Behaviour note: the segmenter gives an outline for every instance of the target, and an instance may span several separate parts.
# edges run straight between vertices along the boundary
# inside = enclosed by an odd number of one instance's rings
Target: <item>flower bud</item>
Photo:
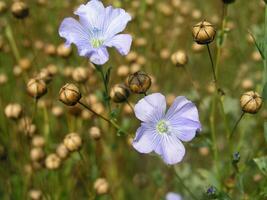
[[[181,50],[178,51],[172,54],[171,59],[172,63],[178,67],[184,67],[188,62],[188,57],[185,51]]]
[[[70,151],[76,151],[80,149],[82,145],[82,140],[80,136],[78,135],[80,134],[75,133],[71,133],[67,135],[66,135],[63,142],[66,148]]]
[[[16,104],[16,103],[14,104],[8,104],[5,109],[5,114],[7,118],[14,119],[14,120],[19,119],[22,115],[22,106],[21,108],[20,104]]]
[[[63,160],[67,158],[69,154],[69,151],[64,144],[61,144],[57,147],[56,152],[59,157],[59,158]]]
[[[59,168],[61,164],[61,160],[60,159],[57,155],[53,153],[53,154],[48,155],[45,161],[45,165],[47,169],[54,170]]]
[[[123,84],[117,84],[111,88],[110,97],[115,103],[121,103],[126,101],[130,95],[130,92],[128,88]]]
[[[258,93],[253,91],[250,91],[243,94],[240,99],[240,104],[243,111],[243,112],[252,114],[256,114],[260,109],[262,105],[262,98]]]
[[[95,181],[94,186],[95,191],[96,189],[97,194],[101,195],[106,194],[108,193],[109,189],[109,184],[105,178],[99,178]]]
[[[93,128],[92,126],[89,130],[90,137],[95,140],[99,140],[101,137],[101,132],[99,128],[95,126]]]
[[[46,94],[47,90],[46,83],[42,80],[35,78],[31,79],[30,79],[27,84],[27,91],[30,96],[36,99],[37,99]]]
[[[14,17],[19,18],[17,19],[22,19],[26,18],[29,14],[29,10],[28,6],[25,2],[19,1],[15,2],[14,2],[11,7],[11,11]]]
[[[131,91],[131,92],[139,94],[143,94],[147,92],[151,85],[151,79],[145,72],[139,71],[133,74],[129,75],[127,80],[127,84]]]
[[[194,41],[198,43],[199,44],[207,44],[211,43],[214,39],[216,34],[216,30],[212,24],[204,20],[203,21],[198,23],[199,24],[194,25],[192,30]]]
[[[65,104],[69,106],[73,106],[77,104],[81,98],[81,94],[78,87],[76,85],[69,83],[67,83],[60,89],[59,94],[59,100]]]
[[[223,2],[223,3],[227,4],[234,3],[236,1],[234,0],[222,0]]]
[[[32,161],[38,161],[42,160],[45,156],[44,150],[43,149],[39,147],[34,147],[36,148],[32,148],[30,152],[30,156]]]

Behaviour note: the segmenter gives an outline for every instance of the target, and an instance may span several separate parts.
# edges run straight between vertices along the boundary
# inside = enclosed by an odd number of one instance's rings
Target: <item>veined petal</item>
[[[160,154],[165,163],[170,165],[179,163],[180,162],[181,162],[185,154],[185,150],[184,146],[181,142],[176,136],[172,135],[164,135],[164,136],[159,147],[156,149],[156,153]]]
[[[105,44],[103,45],[110,47],[114,47],[118,50],[121,55],[127,55],[129,53],[132,41],[132,37],[128,34],[119,34],[113,37],[114,38],[109,39],[103,43]]]
[[[66,39],[66,45],[68,46],[72,43],[73,43],[77,46],[79,53],[80,56],[85,56],[91,53],[93,49],[92,49],[89,38],[89,34],[81,25],[78,21],[73,18],[65,18],[61,24],[59,30],[59,35],[64,38]]]
[[[159,145],[161,137],[157,134],[155,130],[147,129],[146,127],[142,126],[140,127],[139,127],[136,133],[136,136],[134,140],[132,145],[138,152],[143,153],[149,153],[151,152]]]
[[[177,97],[172,105],[169,109],[166,115],[166,118],[169,120],[180,120],[177,118],[181,117],[193,120],[194,121],[199,121],[199,117],[197,108],[196,108],[195,104],[188,100],[184,97],[182,96],[178,96],[180,97]]]
[[[103,29],[104,29],[105,38],[107,39],[111,38],[124,30],[127,24],[131,19],[131,16],[124,10],[120,8],[116,8],[115,10],[112,6],[108,6],[110,7],[105,8],[105,21]]]
[[[182,197],[178,194],[173,192],[169,192],[168,194],[167,192],[166,199],[167,200],[182,200]]]
[[[154,94],[149,95],[138,101],[134,108],[135,114],[138,119],[144,122],[154,122],[154,123],[162,119],[164,116],[166,108],[166,102],[165,98],[162,94],[158,93],[154,93]]]
[[[90,56],[90,61],[94,63],[94,64],[101,65],[102,65],[108,61],[109,57],[109,55],[107,49],[104,47],[99,47],[101,48],[94,49],[93,53]]]
[[[86,27],[93,33],[94,28],[95,29],[102,30],[105,16],[105,9],[101,1],[97,0],[91,0],[85,5],[83,4],[73,13],[79,16],[81,24]]]
[[[199,121],[193,121],[193,120],[177,116],[177,120],[174,120],[174,116],[170,122],[171,130],[172,134],[176,136],[179,139],[185,142],[191,141],[195,136],[197,132],[201,130],[201,125]]]

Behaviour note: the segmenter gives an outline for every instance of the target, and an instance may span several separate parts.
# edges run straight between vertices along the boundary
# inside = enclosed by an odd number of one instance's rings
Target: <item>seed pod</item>
[[[71,47],[68,47],[64,44],[60,44],[57,48],[57,52],[58,56],[65,58],[67,58],[71,55],[72,51]]]
[[[68,150],[72,152],[72,151],[76,151],[80,149],[82,145],[82,140],[80,136],[78,135],[80,134],[75,133],[71,133],[67,135],[66,135],[63,142],[65,146]]]
[[[14,17],[19,18],[17,19],[22,19],[26,18],[29,14],[29,10],[28,6],[25,2],[19,1],[15,2],[14,2],[11,7],[11,11]]]
[[[64,160],[65,159],[69,156],[69,151],[64,144],[61,144],[57,147],[56,152],[60,159]]]
[[[178,67],[184,67],[188,62],[188,57],[185,51],[181,50],[178,51],[172,54],[171,59],[172,63]]]
[[[37,78],[42,80],[46,83],[52,82],[51,81],[53,77],[53,74],[46,68],[43,68],[37,76]]]
[[[45,144],[45,140],[43,136],[37,136],[39,135],[35,136],[32,138],[32,146],[36,147],[43,148]]]
[[[151,79],[145,72],[139,71],[137,72],[135,72],[135,73],[128,76],[127,83],[128,86],[131,91],[131,92],[139,94],[145,94],[150,87],[151,85]]]
[[[27,91],[30,96],[36,99],[37,99],[46,94],[47,90],[46,83],[42,80],[35,78],[31,79],[30,79],[27,84]]]
[[[227,4],[234,3],[236,1],[234,0],[222,0],[223,2],[223,3]]]
[[[198,43],[199,44],[207,44],[211,43],[214,39],[216,34],[216,30],[212,24],[204,20],[193,26],[192,31],[194,41]]]
[[[130,91],[129,90],[126,86],[127,85],[121,84],[117,84],[111,88],[110,97],[115,103],[121,103],[126,101],[130,95]]]
[[[61,160],[57,155],[53,153],[53,154],[48,155],[45,161],[45,165],[47,169],[54,170],[59,168],[61,164]]]
[[[21,108],[20,104],[16,104],[16,103],[14,104],[8,104],[5,109],[5,114],[7,118],[14,119],[14,120],[19,119],[22,115],[22,106]]]
[[[256,114],[260,109],[262,105],[262,98],[258,93],[253,91],[250,91],[243,94],[240,99],[240,104],[243,111],[243,112],[252,114]]]
[[[38,161],[42,160],[45,156],[44,150],[43,149],[39,147],[34,147],[36,148],[32,148],[30,152],[30,156],[32,161]]]
[[[95,126],[93,128],[92,126],[89,130],[90,137],[95,140],[99,140],[101,137],[101,132],[99,128]]]
[[[83,67],[77,67],[79,68],[75,68],[73,71],[72,76],[73,80],[79,83],[83,83],[87,81],[88,79],[89,74],[87,69]]]
[[[65,104],[69,106],[73,106],[77,104],[81,98],[81,94],[78,87],[76,85],[69,83],[67,83],[60,89],[59,94],[59,100]]]
[[[5,2],[4,1],[0,1],[0,14],[6,13],[4,12],[7,10],[7,6]]]
[[[19,60],[19,66],[22,70],[26,71],[30,69],[31,68],[31,64],[32,64],[30,59],[26,58],[23,58]]]
[[[109,184],[105,178],[99,178],[95,181],[94,186],[95,191],[96,189],[97,194],[102,195],[108,193],[109,189]]]
[[[35,189],[31,189],[29,192],[29,196],[31,200],[41,200],[42,198],[42,192],[39,190]]]

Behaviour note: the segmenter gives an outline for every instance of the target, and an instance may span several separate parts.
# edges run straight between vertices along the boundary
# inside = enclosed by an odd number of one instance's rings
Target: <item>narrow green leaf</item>
[[[263,156],[265,157],[255,158],[253,159],[254,161],[257,165],[261,172],[265,175],[267,175],[267,156]]]

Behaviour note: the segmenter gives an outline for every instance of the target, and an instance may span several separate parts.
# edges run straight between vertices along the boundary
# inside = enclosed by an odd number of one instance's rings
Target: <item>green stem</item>
[[[205,45],[207,46],[209,56],[211,63],[213,75],[213,78],[217,89],[217,80],[216,73],[213,60],[210,49],[209,44]]]
[[[174,168],[175,175],[177,179],[183,187],[189,194],[191,197],[191,199],[197,200],[200,198],[197,198],[194,194],[189,188],[187,185],[185,185],[183,180],[176,172]]]
[[[232,131],[231,132],[229,139],[230,138],[231,139],[238,125],[244,116],[245,115],[245,111],[244,113],[243,111],[239,118],[235,124],[235,125]]]
[[[18,63],[20,59],[20,54],[14,38],[13,32],[11,27],[7,21],[7,23],[5,31],[6,36],[10,44],[12,51],[17,62]]]
[[[262,84],[262,88],[264,88],[264,86],[267,80],[267,6],[265,3],[265,17],[264,32],[264,61],[263,59],[264,65],[263,77]]]

